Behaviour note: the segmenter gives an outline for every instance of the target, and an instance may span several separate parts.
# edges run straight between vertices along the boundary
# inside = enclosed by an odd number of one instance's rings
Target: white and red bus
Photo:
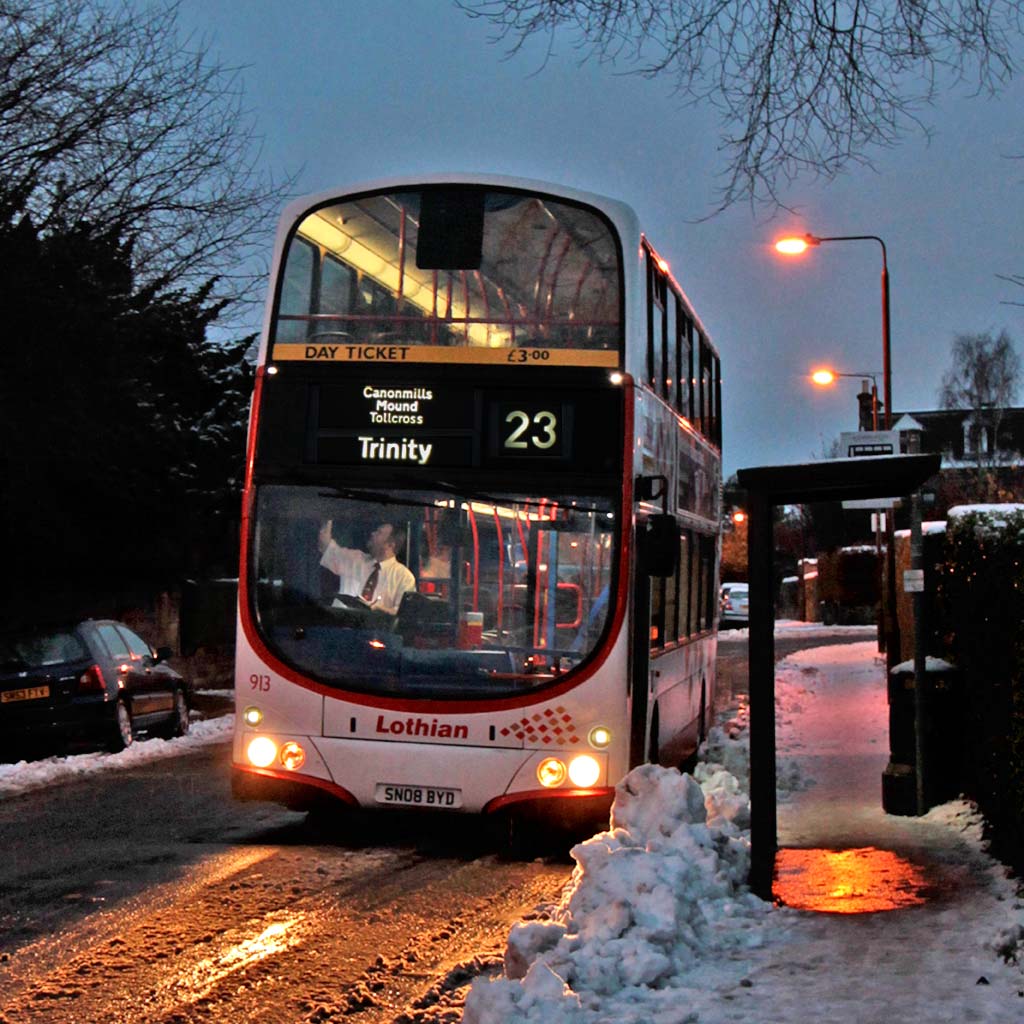
[[[242,533],[233,778],[234,795],[306,808],[329,797],[358,808],[418,807],[482,814],[522,811],[566,820],[606,814],[615,783],[638,762],[678,763],[693,752],[705,731],[713,705],[720,509],[720,380],[718,356],[693,308],[625,204],[554,185],[501,177],[454,175],[373,183],[292,203],[280,222],[254,393]],[[369,570],[387,584],[383,599],[352,575]]]

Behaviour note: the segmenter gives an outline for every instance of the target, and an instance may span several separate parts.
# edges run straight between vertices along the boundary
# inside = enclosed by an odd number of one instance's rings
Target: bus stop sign
[[[900,454],[898,430],[879,431],[840,432],[840,453],[843,458],[859,458]],[[894,508],[899,504],[898,499],[892,497],[861,500],[843,500],[842,507],[848,510],[873,510]]]
[[[844,458],[857,458],[900,454],[899,432],[893,430],[878,431],[842,432],[840,436],[840,456]]]

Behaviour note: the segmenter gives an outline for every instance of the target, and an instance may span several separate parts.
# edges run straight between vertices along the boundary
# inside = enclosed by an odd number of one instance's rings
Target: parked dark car
[[[33,750],[56,742],[83,740],[119,751],[131,745],[137,730],[169,738],[187,733],[189,726],[189,688],[184,678],[165,662],[172,655],[169,648],[154,649],[122,622],[89,619],[60,625],[30,628],[0,634],[0,751],[6,758],[12,751]]]

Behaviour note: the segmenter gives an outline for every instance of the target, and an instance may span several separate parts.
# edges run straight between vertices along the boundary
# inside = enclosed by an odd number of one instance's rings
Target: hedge
[[[939,573],[939,602],[942,607],[948,655],[962,672],[966,704],[964,711],[965,733],[966,791],[976,800],[988,823],[994,852],[1017,869],[1024,870],[1024,506],[968,506],[951,510],[947,526],[945,561]]]

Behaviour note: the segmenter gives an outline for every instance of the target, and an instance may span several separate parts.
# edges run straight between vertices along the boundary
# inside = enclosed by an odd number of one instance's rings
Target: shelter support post
[[[802,465],[751,467],[737,471],[738,482],[748,493],[748,564],[750,588],[749,649],[751,864],[748,884],[755,895],[771,899],[777,843],[775,698],[774,689],[774,568],[773,513],[775,505],[822,501],[860,500],[876,497],[892,497],[912,491],[939,470],[939,455],[915,454],[832,460]]]
[[[751,862],[749,883],[753,892],[764,899],[771,899],[777,841],[775,706],[774,695],[774,605],[773,506],[765,492],[753,491],[748,495],[748,562],[750,586],[749,630],[750,776],[751,830]]]

